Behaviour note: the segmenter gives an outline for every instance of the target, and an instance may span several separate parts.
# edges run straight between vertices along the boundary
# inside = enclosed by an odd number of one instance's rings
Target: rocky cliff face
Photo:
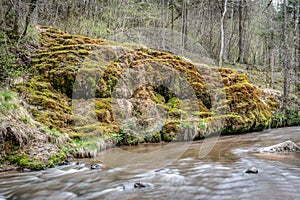
[[[161,52],[139,45],[120,44],[109,41],[94,39],[76,35],[72,35],[50,27],[39,27],[40,37],[40,47],[33,59],[32,68],[34,72],[30,80],[18,85],[15,89],[29,105],[28,109],[37,121],[49,127],[68,134],[77,145],[82,147],[82,151],[77,156],[90,156],[92,151],[87,154],[83,152],[87,149],[103,149],[118,144],[130,145],[145,142],[152,142],[200,139],[208,135],[217,133],[228,134],[261,130],[268,126],[271,121],[271,110],[277,108],[277,102],[272,97],[265,94],[250,83],[245,74],[238,74],[235,70],[208,66],[197,64],[175,55],[165,52]]]

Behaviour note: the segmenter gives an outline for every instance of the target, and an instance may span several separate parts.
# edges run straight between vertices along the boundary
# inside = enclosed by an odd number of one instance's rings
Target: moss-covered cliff
[[[262,130],[270,125],[272,118],[272,113],[278,109],[278,103],[273,97],[264,93],[249,82],[247,76],[229,68],[218,68],[193,63],[184,58],[165,52],[161,52],[138,45],[120,44],[114,42],[89,38],[77,35],[72,35],[51,27],[39,27],[40,37],[40,46],[35,55],[32,62],[33,73],[29,80],[13,88],[28,105],[27,109],[37,122],[45,125],[50,132],[65,133],[70,137],[70,141],[77,150],[74,156],[81,157],[89,157],[94,156],[96,151],[116,145],[129,145],[147,142],[171,141],[200,139],[208,135],[216,133],[229,134]]]
[[[29,105],[20,98],[18,98],[17,94],[13,92],[0,90],[0,123],[1,121],[0,130],[0,172],[11,168],[8,164],[23,168],[25,167],[31,169],[42,169],[48,167],[52,167],[61,163],[62,163],[67,156],[71,156],[73,149],[75,153],[75,149],[68,135],[61,133],[54,129],[50,130],[47,126],[34,120],[29,112],[31,105]]]

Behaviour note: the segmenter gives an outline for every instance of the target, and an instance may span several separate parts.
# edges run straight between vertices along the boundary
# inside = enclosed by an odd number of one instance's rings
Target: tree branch
[[[270,0],[270,1],[266,7],[263,11],[262,13],[263,13],[268,9],[271,4],[272,4],[273,0]]]

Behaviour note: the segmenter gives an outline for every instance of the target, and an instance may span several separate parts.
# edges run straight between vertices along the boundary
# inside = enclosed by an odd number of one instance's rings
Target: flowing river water
[[[157,168],[147,168],[149,162],[146,158],[142,160],[122,163],[110,166],[103,161],[101,170],[91,170],[89,164],[93,162],[101,162],[101,156],[113,159],[120,159],[119,152],[112,149],[100,153],[98,160],[85,160],[88,165],[71,165],[61,166],[43,171],[20,173],[0,173],[0,199],[54,199],[58,200],[67,199],[165,199],[291,199],[300,199],[300,153],[261,154],[256,152],[257,148],[273,145],[288,140],[300,145],[300,127],[292,127],[268,130],[253,133],[220,137],[210,152],[204,158],[198,155],[204,141],[198,141],[189,145],[176,160]],[[154,152],[165,144],[150,144],[123,148],[127,151],[141,153]],[[259,170],[258,174],[248,174],[244,172],[251,166],[255,166]],[[134,188],[136,182],[150,183],[148,188]],[[141,169],[139,173],[132,173],[137,168]],[[182,143],[176,143],[177,148],[181,148]]]

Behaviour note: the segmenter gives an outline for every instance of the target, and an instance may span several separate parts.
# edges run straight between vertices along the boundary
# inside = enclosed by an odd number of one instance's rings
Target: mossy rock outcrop
[[[256,131],[261,130],[268,126],[271,122],[271,118],[272,114],[270,105],[266,101],[266,97],[271,98],[255,87],[254,85],[250,84],[247,78],[244,74],[238,74],[235,70],[229,69],[219,69],[220,72],[223,78],[224,86],[223,91],[224,89],[226,93],[227,105],[227,113],[229,114],[226,120],[226,127],[223,132],[224,133],[244,132],[249,131]],[[238,129],[233,127],[244,127]]]
[[[271,110],[275,107],[277,102],[250,83],[245,74],[238,74],[235,70],[199,65],[173,54],[158,51],[139,45],[120,44],[110,41],[95,39],[69,34],[52,27],[39,27],[40,35],[40,48],[37,52],[32,62],[33,76],[31,80],[17,86],[16,89],[32,107],[29,109],[36,120],[50,127],[68,133],[76,142],[85,141],[89,147],[96,148],[106,143],[131,145],[144,142],[175,141],[200,139],[208,135],[220,132],[227,134],[260,130],[268,126],[272,118]],[[95,137],[96,144],[91,144]]]
[[[17,96],[17,94],[10,91],[2,91],[0,88],[0,122],[1,120],[0,129],[0,171],[11,169],[11,165],[20,169],[26,168],[28,169],[37,170],[55,166],[62,163],[67,157],[71,156],[71,152],[75,149],[68,135],[60,132],[53,128],[51,129],[40,123],[35,121],[32,116],[27,110],[31,111],[32,105],[28,105],[23,99]]]

